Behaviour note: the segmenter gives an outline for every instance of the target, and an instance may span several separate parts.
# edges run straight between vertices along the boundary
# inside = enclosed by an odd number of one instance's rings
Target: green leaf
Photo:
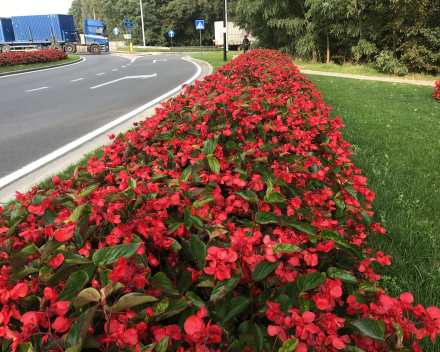
[[[217,283],[213,290],[211,295],[210,300],[216,300],[221,299],[227,294],[234,289],[239,282],[240,280],[240,276],[235,274],[233,274],[230,279],[226,279],[221,281]]]
[[[38,248],[34,243],[30,243],[32,244],[28,246],[15,253],[11,254],[11,258],[23,258],[28,257],[38,252]]]
[[[69,264],[87,264],[92,263],[92,261],[81,255],[76,254],[71,252],[66,251],[62,251],[56,254],[62,254],[64,257],[64,263]]]
[[[358,291],[361,290],[365,291],[366,292],[381,292],[381,290],[372,284],[368,283],[362,283],[358,285],[360,286],[359,287]]]
[[[33,347],[31,342],[27,342],[29,343],[21,343],[17,345],[17,347],[16,352],[35,352],[35,349]],[[5,338],[3,341],[7,341]],[[10,342],[13,340],[9,340]]]
[[[272,192],[270,193],[264,197],[264,201],[268,203],[282,203],[286,201],[286,197],[283,195],[277,192]]]
[[[205,243],[201,241],[198,241],[195,247],[197,259],[200,271],[204,271],[203,270],[205,266],[205,259],[207,255],[207,249]]]
[[[262,101],[262,105],[263,107],[266,111],[267,112],[269,111],[270,107],[265,97]]]
[[[292,244],[282,243],[278,243],[273,246],[273,250],[276,252],[282,253],[286,253],[301,252],[302,250],[301,248]]]
[[[360,349],[353,346],[349,346],[349,351],[352,352],[365,352],[365,351]],[[402,352],[404,352],[403,350]]]
[[[261,174],[263,182],[268,182],[270,179],[270,175],[268,171],[262,166],[258,163],[256,163],[252,165],[253,172],[254,171],[260,174]]]
[[[214,288],[215,286],[214,282],[211,280],[206,280],[201,282],[196,286],[199,287],[209,287]]]
[[[179,314],[189,306],[191,302],[187,300],[175,299],[177,300],[172,300],[170,301],[168,306],[164,312],[157,315],[156,318],[157,321],[163,320]]]
[[[151,344],[150,344],[142,348],[141,351],[142,352],[154,351],[154,350],[157,345],[157,343],[153,343]]]
[[[360,332],[362,336],[370,338],[378,342],[383,343],[384,341],[384,334],[378,321],[371,319],[366,318],[366,319],[351,320],[348,324],[354,326]]]
[[[252,279],[255,281],[259,281],[266,277],[281,263],[277,262],[279,261],[273,262],[264,261],[256,265],[256,266],[251,275]]]
[[[154,275],[153,279],[149,280],[151,284],[160,290],[168,293],[172,295],[180,295],[166,275],[162,272],[158,272],[158,273]]]
[[[236,191],[234,193],[240,196],[247,201],[250,202],[257,204],[258,204],[259,200],[257,195],[254,192],[250,191]]]
[[[228,150],[232,150],[240,152],[240,153],[243,152],[242,148],[236,143],[233,141],[228,141],[226,144],[226,146]]]
[[[258,127],[261,137],[265,143],[266,137],[266,132],[263,125],[261,124],[259,124]]]
[[[101,298],[101,296],[98,291],[94,288],[92,286],[81,291],[75,299],[74,298],[73,304],[76,309],[81,307],[91,302],[99,302]]]
[[[87,228],[89,224],[90,214],[87,214],[87,215],[81,218],[78,223],[75,229],[73,237],[75,242],[78,246],[82,246],[84,241],[83,238],[87,231]]]
[[[309,304],[308,300],[307,300],[303,297],[304,295],[304,293],[301,293],[299,297],[300,305],[300,314],[302,315],[304,312],[309,311]]]
[[[350,245],[340,236],[334,232],[328,229],[323,229],[321,232],[321,236],[324,238],[331,240],[340,245],[346,248],[350,248]]]
[[[260,211],[256,213],[255,217],[255,221],[260,224],[264,225],[269,224],[277,224],[279,223],[279,219],[277,214],[273,212],[262,212]]]
[[[92,185],[83,190],[75,199],[85,198],[92,193],[95,189],[99,187],[99,184],[94,184],[96,185]]]
[[[222,321],[221,325],[224,326],[229,322],[247,307],[250,301],[244,297],[242,296],[237,296],[230,301],[228,305],[226,313]]]
[[[139,293],[129,293],[121,298],[118,302],[111,307],[110,307],[106,305],[105,308],[108,311],[115,313],[123,311],[129,308],[137,306],[145,303],[157,301],[157,298]]]
[[[216,157],[212,156],[209,156],[208,158],[208,162],[211,169],[215,174],[219,174],[220,172],[220,166],[219,162]]]
[[[204,156],[207,156],[211,154],[214,154],[218,141],[218,139],[220,136],[220,134],[217,134],[217,135],[206,142],[205,141],[204,145],[202,149],[202,152]]]
[[[291,221],[290,224],[296,229],[309,235],[317,235],[317,228],[314,226],[306,223],[294,221]]]
[[[357,200],[357,193],[354,189],[354,188],[347,186],[349,187],[345,187],[345,191],[352,196],[353,196],[354,199]]]
[[[367,227],[369,227],[371,223],[371,218],[369,214],[365,213],[361,213],[362,220],[363,224]]]
[[[190,177],[193,173],[194,167],[194,165],[189,165],[181,174],[179,180],[180,181],[184,183],[186,183],[188,182]]]
[[[254,323],[254,343],[255,351],[258,352],[263,352],[264,340],[264,338],[261,330],[256,323],[255,325]]]
[[[184,226],[184,223],[182,222],[178,222],[174,223],[168,226],[168,234],[171,234],[178,230],[183,224]]]
[[[308,274],[299,276],[297,279],[298,286],[302,292],[305,292],[317,287],[323,278],[323,277],[320,272],[315,272]]]
[[[65,286],[58,297],[57,297],[56,301],[73,301],[77,294],[81,289],[87,282],[89,278],[88,279],[88,275],[85,271],[81,270],[71,274]]]
[[[291,352],[295,350],[299,342],[300,341],[296,338],[295,338],[288,340],[284,341],[282,346],[279,350],[279,352]]]
[[[207,311],[209,315],[209,310],[208,310],[206,305],[204,301],[192,292],[190,291],[188,291],[185,295],[193,304],[193,306],[199,310],[203,307],[207,310]]]
[[[66,336],[64,343],[66,349],[78,344],[82,345],[85,341],[87,335],[88,329],[91,323],[93,316],[97,309],[98,305],[95,306],[87,310],[76,319]]]
[[[158,342],[156,346],[156,352],[166,352],[168,344],[169,338],[169,336],[167,336],[158,341]]]
[[[38,268],[27,268],[14,274],[9,277],[10,280],[16,281],[21,279],[32,274],[40,272]]]
[[[93,213],[93,209],[89,204],[85,203],[80,205],[76,208],[75,209],[68,219],[65,221],[66,223],[70,221],[77,223],[80,217],[81,217],[87,214]]]
[[[203,205],[208,203],[216,199],[216,197],[209,195],[207,196],[206,196],[201,199],[194,202],[193,205],[196,208],[203,206]]]
[[[195,227],[199,228],[203,227],[204,223],[201,217],[197,215],[193,214],[190,214],[188,215],[189,219]]]
[[[343,282],[351,284],[358,284],[358,282],[355,276],[351,273],[347,271],[332,267],[328,269],[327,273],[329,277],[330,278],[335,279],[339,279]]]
[[[135,179],[131,178],[128,178],[128,185],[130,189],[135,189],[137,187],[137,183]]]
[[[55,223],[54,221],[55,219],[57,217],[55,213],[53,212],[48,208],[46,208],[44,212],[43,220],[46,225],[56,224]]]
[[[264,144],[259,147],[260,151],[265,152],[271,151],[272,150],[279,146],[278,144],[273,144],[269,142],[268,142]]]
[[[398,323],[393,322],[393,325],[396,330],[397,335],[400,343],[402,343],[404,335],[402,328]]]
[[[105,247],[98,250],[93,255],[92,259],[96,266],[111,264],[115,263],[121,257],[127,259],[134,255],[139,248],[140,248],[140,244],[128,243],[129,244],[124,244],[111,247]]]

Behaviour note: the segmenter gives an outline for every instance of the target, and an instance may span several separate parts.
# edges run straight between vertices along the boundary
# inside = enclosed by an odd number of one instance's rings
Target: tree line
[[[367,63],[386,73],[404,74],[408,72],[440,72],[440,0],[261,0],[257,1],[241,0],[229,0],[230,18],[259,39],[259,45],[268,48],[279,49],[284,52],[302,58],[318,62],[355,63]]]
[[[208,46],[213,45],[214,33],[214,22],[222,20],[222,0],[142,0],[146,46],[171,46],[171,40],[168,35],[169,29],[175,32],[173,39],[173,46],[197,46],[200,42],[199,32],[195,28],[195,20],[205,20],[205,28],[202,32],[202,45]],[[109,41],[123,40],[123,34],[128,33],[132,34],[133,45],[143,45],[140,6],[139,0],[73,0],[69,13],[74,16],[75,27],[80,33],[84,33],[84,18],[100,18],[108,27]],[[124,15],[133,20],[134,26],[134,31],[124,31]],[[112,33],[114,27],[118,27],[120,34],[116,36]]]

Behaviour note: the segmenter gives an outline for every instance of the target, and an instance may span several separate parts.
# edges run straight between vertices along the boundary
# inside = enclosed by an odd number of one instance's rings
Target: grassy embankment
[[[381,222],[387,230],[387,234],[370,238],[374,252],[380,250],[393,256],[392,266],[376,268],[382,276],[382,286],[392,297],[407,291],[414,295],[415,301],[427,307],[433,305],[440,306],[440,166],[438,162],[440,145],[440,102],[431,97],[433,91],[432,87],[409,84],[393,83],[311,75],[307,75],[316,85],[326,103],[333,107],[332,115],[341,117],[346,126],[342,130],[344,139],[352,144],[352,160],[356,166],[363,170],[362,174],[367,177],[370,189],[377,194],[373,205],[374,221]],[[215,53],[198,58],[208,61],[215,67],[222,64],[221,56]],[[434,352],[440,350],[440,343],[433,344],[429,341],[423,341],[423,352]]]
[[[80,56],[76,55],[68,55],[68,58],[60,60],[55,62],[39,63],[24,65],[8,66],[4,67],[0,67],[0,73],[16,71],[28,69],[40,68],[44,67],[48,67],[65,63],[68,63],[76,60],[80,58]]]

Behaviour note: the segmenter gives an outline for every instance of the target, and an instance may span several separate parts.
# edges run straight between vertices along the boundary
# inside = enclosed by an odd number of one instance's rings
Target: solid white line
[[[82,60],[78,62],[73,64],[67,65],[51,68],[46,68],[42,70],[38,70],[29,72],[19,73],[4,76],[0,76],[0,79],[5,78],[13,77],[13,76],[29,74],[33,73],[37,73],[42,71],[58,69],[68,67],[79,64],[87,60],[85,59],[87,58],[82,57]]]
[[[48,87],[43,87],[39,88],[30,90],[25,91],[27,92],[31,92],[40,90],[50,88]]]
[[[90,87],[90,89],[94,89],[97,88],[113,83],[126,79],[133,79],[138,78],[143,79],[151,77],[156,77],[157,75],[156,73],[151,75],[137,76],[129,76],[117,79],[109,82],[92,87]]]
[[[79,81],[84,79],[85,78],[80,78],[78,79],[72,80],[69,82],[74,82]]]
[[[121,67],[125,67],[127,66],[123,66]]]
[[[117,71],[119,69],[114,69],[111,71]]]
[[[98,75],[104,75],[106,73],[98,73],[100,74],[95,74]]]
[[[153,63],[155,63],[159,61],[167,61],[167,59],[162,59],[160,60],[153,60]]]
[[[160,102],[176,92],[182,89],[182,85],[186,84],[187,85],[191,84],[200,74],[202,70],[200,66],[195,62],[183,58],[197,66],[197,73],[187,81],[179,85],[170,91],[140,107],[124,115],[102,127],[74,141],[55,151],[12,173],[7,176],[0,179],[0,189],[5,186],[23,176],[39,168],[45,164],[59,157],[73,149],[90,140],[103,133],[109,129],[123,122]]]

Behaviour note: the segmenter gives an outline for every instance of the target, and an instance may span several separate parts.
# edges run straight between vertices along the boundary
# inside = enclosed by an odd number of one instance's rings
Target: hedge
[[[163,105],[152,118],[137,124],[134,129],[116,137],[101,159],[92,156],[85,168],[78,168],[69,180],[52,179],[55,189],[34,189],[26,194],[17,193],[16,204],[0,215],[0,232],[2,236],[0,283],[0,334],[4,351],[78,351],[82,350],[155,352],[272,351],[420,351],[417,341],[427,336],[434,340],[439,330],[440,308],[415,305],[413,296],[406,292],[391,298],[379,287],[374,265],[391,265],[390,256],[380,252],[372,253],[368,240],[370,235],[386,233],[380,224],[372,222],[371,203],[375,196],[366,186],[366,179],[350,160],[350,145],[341,138],[341,117],[332,118],[313,82],[305,78],[287,56],[268,50],[255,50],[240,56]]]

